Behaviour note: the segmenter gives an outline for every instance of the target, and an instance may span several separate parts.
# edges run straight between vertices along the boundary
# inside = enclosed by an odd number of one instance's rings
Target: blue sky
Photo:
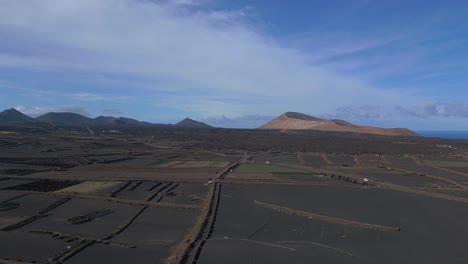
[[[286,111],[296,111],[327,118],[340,118],[360,124],[417,129],[468,130],[468,1],[344,1],[199,0],[2,0],[0,11],[0,108],[14,107],[33,117],[49,111],[71,111],[93,117],[101,115],[126,116],[157,123],[174,123],[187,116],[218,126],[233,127],[255,127]]]

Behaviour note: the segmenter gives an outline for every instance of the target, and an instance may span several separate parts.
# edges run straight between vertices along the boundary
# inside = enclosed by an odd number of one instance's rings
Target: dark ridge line
[[[53,203],[44,209],[35,214],[35,215],[16,223],[5,227],[0,230],[6,232],[14,230],[24,226],[35,221],[36,220],[45,217],[47,217],[46,213],[56,208],[70,200],[72,199],[68,197],[66,197]]]
[[[46,208],[40,211],[38,214],[44,214],[56,208],[72,199],[73,198],[67,197],[64,198],[55,202]]]
[[[231,171],[235,170],[240,164],[241,163],[237,162],[236,163],[229,167],[220,174],[219,179],[219,180],[223,180],[227,174]]]
[[[104,164],[108,164],[115,163],[128,160],[134,159],[134,157],[126,157],[124,158],[113,160],[98,162],[96,163]]]
[[[148,189],[146,190],[148,191],[152,191],[156,188],[162,184],[162,182],[158,182],[158,183],[154,185]]]
[[[163,193],[165,194],[161,195],[161,196],[158,200],[157,202],[159,202],[164,198],[165,198],[166,195],[180,185],[179,183],[174,184],[174,182],[170,183],[175,185],[172,186]]]
[[[54,262],[51,261],[47,263],[61,263],[59,259],[71,253],[75,250],[81,246],[82,246],[85,241],[97,241],[94,239],[82,238],[77,236],[73,236],[66,234],[65,235],[58,232],[54,232],[43,230],[31,230],[33,231],[28,231],[28,233],[35,234],[41,234],[48,235],[55,239],[62,239],[67,238],[67,243],[73,242],[74,240],[78,240],[78,242],[74,244],[72,248],[68,249],[65,249],[58,253],[53,256],[53,260]]]
[[[207,223],[206,221],[202,229],[202,232],[199,234],[200,244],[194,248],[195,252],[193,256],[193,258],[188,258],[186,262],[181,262],[184,263],[188,263],[190,264],[197,263],[203,249],[204,244],[206,243],[208,239],[210,239],[214,230],[214,228],[217,216],[221,194],[221,184],[219,184],[216,192],[214,198],[214,200],[211,207],[209,211],[209,218]]]
[[[150,198],[149,197],[147,201],[150,201],[160,194],[160,193],[166,189],[175,182],[170,182],[160,188],[155,194],[153,194]],[[160,202],[162,200],[163,196],[160,197],[162,198],[160,198],[155,202]]]
[[[13,210],[19,207],[19,204],[17,203],[0,203],[0,212],[6,211]]]
[[[128,181],[128,182],[115,191],[110,194],[110,197],[116,197],[117,194],[127,188],[132,182],[133,181]]]
[[[260,231],[264,229],[265,225],[266,227],[268,223],[268,221],[265,223],[264,223],[250,234],[250,235],[247,236],[247,239],[250,239],[260,232]]]
[[[137,182],[134,186],[129,189],[129,190],[133,190],[132,191],[136,189],[139,185],[141,185],[143,181],[138,181],[140,182]]]
[[[30,194],[28,193],[24,194],[22,194],[18,196],[2,201],[1,203],[5,203],[21,198]]]
[[[79,244],[63,255],[58,258],[57,258],[56,262],[58,263],[62,263],[62,262],[67,260],[71,258],[77,254],[84,250],[90,246],[96,243],[96,241],[94,240],[83,240],[82,243]]]
[[[108,240],[123,232],[126,229],[135,221],[137,217],[141,215],[148,207],[147,205],[146,205],[135,215],[131,218],[129,222],[120,228],[116,231],[115,230],[114,234],[107,238],[105,239]]]
[[[45,172],[53,171],[56,169],[46,169],[42,170],[38,170],[33,172],[27,172],[19,174],[17,175],[21,176],[24,176],[38,173]]]
[[[177,183],[176,184],[172,186],[172,187],[165,191],[165,195],[166,194],[170,192],[176,188],[181,184]]]
[[[102,210],[75,217],[67,219],[67,222],[71,224],[81,224],[95,220],[101,218],[114,212],[114,211],[108,209],[106,210]]]
[[[47,215],[35,215],[26,219],[14,224],[5,227],[1,229],[1,231],[8,232],[22,227],[28,224],[33,222],[38,219],[45,217],[47,217]]]
[[[220,201],[220,196],[222,187],[220,184],[219,187],[216,197],[216,205],[215,207],[213,219],[211,223],[207,239],[211,238],[212,234],[214,231],[215,224],[218,212]]]

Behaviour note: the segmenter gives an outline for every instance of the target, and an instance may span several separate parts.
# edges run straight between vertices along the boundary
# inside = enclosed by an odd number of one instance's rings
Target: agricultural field
[[[373,166],[384,165],[386,163],[382,156],[378,154],[362,154],[364,155],[359,155],[358,154],[357,159],[361,165]]]
[[[326,165],[327,163],[320,154],[306,153],[305,152],[302,156],[305,163],[313,165]]]
[[[274,165],[262,164],[241,164],[240,166],[236,168],[235,173],[291,173],[300,172],[300,171],[286,167]]]
[[[330,177],[329,175],[322,174],[300,173],[274,173],[272,178],[274,182],[288,182],[309,183],[337,183],[341,182],[340,180],[334,177]]]
[[[345,166],[353,166],[357,165],[355,161],[354,156],[348,155],[338,155],[334,154],[332,155],[327,155],[328,158],[333,164]]]
[[[424,160],[424,163],[430,166],[442,167],[449,168],[453,167],[456,168],[468,168],[468,161],[457,161],[439,160]]]
[[[38,263],[160,263],[164,264],[273,263],[465,263],[468,256],[466,251],[468,211],[467,142],[451,142],[457,149],[437,147],[448,143],[430,139],[370,137],[301,131],[293,132],[246,130],[194,130],[147,127],[124,130],[117,134],[99,133],[110,128],[91,128],[96,133],[92,136],[87,128],[69,127],[34,129],[21,127],[0,129],[17,131],[0,136],[0,263],[15,264]]]
[[[170,167],[173,168],[208,168],[212,167],[217,168],[222,168],[228,165],[229,163],[230,162],[222,161],[171,161],[160,164],[156,166],[164,168]]]
[[[254,152],[253,156],[253,160],[257,163],[265,163],[267,162],[271,164],[292,163],[298,163],[298,156],[295,154],[255,154]]]
[[[411,166],[418,165],[415,163],[415,159],[414,157],[404,156],[406,155],[401,156],[389,155],[391,156],[387,155],[385,157],[387,161],[389,161],[390,164],[388,165],[393,166],[406,165]]]
[[[288,186],[253,186],[228,184],[222,186],[222,194],[213,233],[207,241],[197,263],[285,263],[306,263],[310,262],[329,263],[394,263],[408,261],[412,262],[437,263],[447,261],[451,263],[459,263],[467,254],[461,245],[449,247],[442,242],[436,233],[463,243],[468,242],[466,238],[460,230],[467,230],[465,224],[461,221],[454,222],[446,218],[447,212],[458,212],[462,218],[468,217],[465,204],[397,192],[360,188]],[[299,210],[303,213],[289,213],[285,208]],[[426,253],[428,249],[434,251],[429,257]],[[406,216],[402,218],[395,211],[402,213]],[[406,252],[409,254],[394,254],[394,252]],[[433,232],[424,232],[424,230],[433,230]]]
[[[97,195],[103,196],[107,196],[122,187],[125,183],[121,181],[87,181],[65,188],[55,191],[57,193],[61,193],[65,194],[67,193],[74,194]]]

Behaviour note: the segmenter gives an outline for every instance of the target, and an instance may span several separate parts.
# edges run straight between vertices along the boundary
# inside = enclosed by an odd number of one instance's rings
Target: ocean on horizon
[[[425,137],[433,137],[449,139],[468,139],[468,131],[450,131],[432,130],[423,130],[419,131],[414,131],[418,134]]]

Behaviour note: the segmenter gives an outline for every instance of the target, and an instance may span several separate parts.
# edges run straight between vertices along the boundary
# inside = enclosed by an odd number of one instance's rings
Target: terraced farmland
[[[286,167],[274,165],[262,164],[242,164],[234,171],[237,173],[291,173],[300,172],[299,170],[293,169]]]
[[[205,168],[209,167],[220,168],[227,166],[230,162],[222,161],[169,161],[171,162],[166,162],[158,165],[158,167],[162,167],[183,168]]]
[[[91,136],[87,128],[64,128],[29,132],[31,128],[20,128],[17,133],[2,134],[0,145],[0,263],[14,264],[47,263],[149,263],[175,264],[262,263],[384,263],[465,263],[468,256],[466,249],[468,242],[468,182],[466,158],[468,143],[452,142],[456,149],[438,147],[446,143],[431,139],[385,138],[377,137],[359,138],[354,135],[338,135],[325,133],[243,130],[202,130],[168,129],[153,127],[123,130],[119,133],[98,133],[109,128],[91,128],[96,134]]]

